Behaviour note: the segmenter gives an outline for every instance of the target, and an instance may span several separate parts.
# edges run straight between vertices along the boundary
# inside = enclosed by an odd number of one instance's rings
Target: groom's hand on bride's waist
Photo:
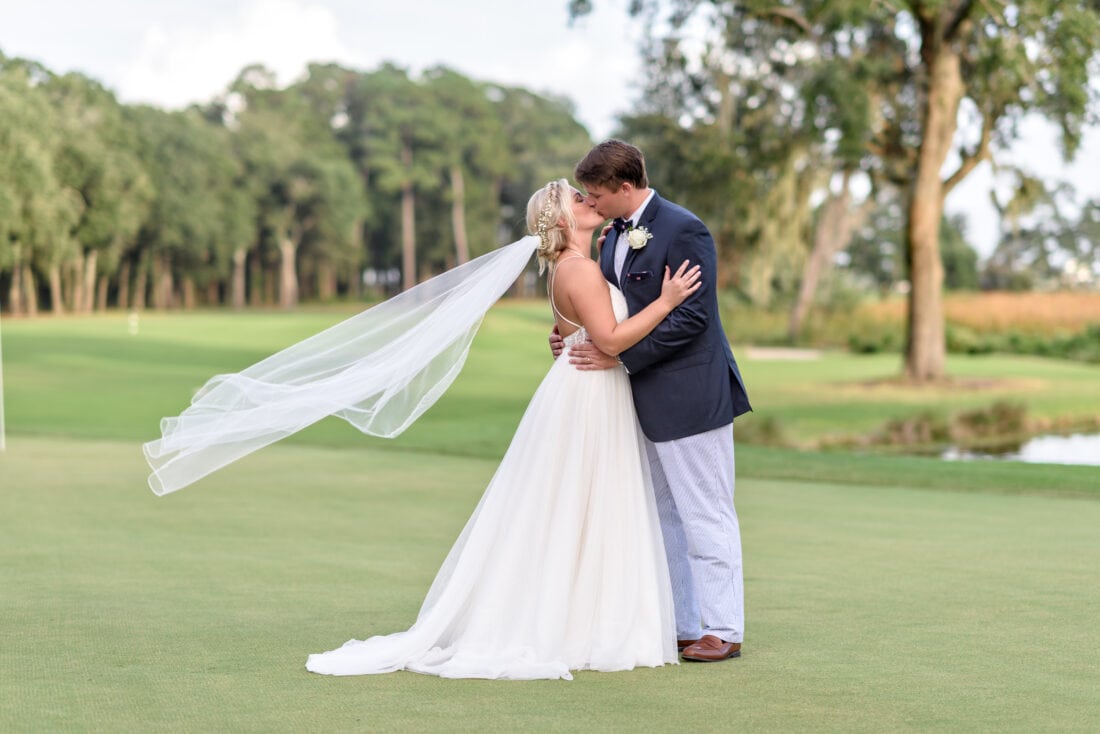
[[[559,332],[557,325],[555,325],[549,337],[549,343],[553,357],[555,360],[562,355],[564,347],[564,341]]]
[[[585,371],[596,370],[603,370],[618,367],[620,364],[617,358],[608,355],[602,352],[589,340],[572,346],[569,350],[569,362],[579,370]]]

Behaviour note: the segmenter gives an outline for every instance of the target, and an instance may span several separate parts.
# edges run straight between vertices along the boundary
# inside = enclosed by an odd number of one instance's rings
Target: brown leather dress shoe
[[[682,652],[684,660],[704,662],[716,662],[740,656],[741,643],[733,642],[726,642],[713,635],[704,635],[701,639],[685,648]]]
[[[682,652],[685,648],[691,646],[699,641],[696,639],[688,639],[686,640],[677,640],[677,645],[678,651]]]

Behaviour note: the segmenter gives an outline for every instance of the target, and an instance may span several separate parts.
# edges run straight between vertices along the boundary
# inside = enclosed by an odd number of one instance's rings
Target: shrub
[[[735,424],[735,437],[737,441],[749,444],[776,446],[790,446],[789,442],[780,421],[773,416],[749,414],[738,418]]]
[[[950,436],[954,442],[964,445],[1009,437],[1018,437],[1027,431],[1027,407],[1021,403],[1005,401],[998,401],[986,408],[980,408],[958,412],[953,418],[950,427]]]

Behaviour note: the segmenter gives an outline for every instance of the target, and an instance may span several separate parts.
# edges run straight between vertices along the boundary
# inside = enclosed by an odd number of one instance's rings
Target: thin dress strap
[[[557,268],[561,261],[559,261],[550,271],[547,281],[548,296],[552,310],[556,317],[578,329],[583,328],[583,326],[567,318],[558,310],[554,299],[553,288],[554,276],[556,272]],[[584,257],[581,255],[574,255],[573,257],[565,258],[565,260],[574,259]]]

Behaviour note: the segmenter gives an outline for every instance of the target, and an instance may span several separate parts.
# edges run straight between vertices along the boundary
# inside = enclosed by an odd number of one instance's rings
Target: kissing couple
[[[529,236],[431,280],[241,372],[214,377],[180,416],[162,422],[163,437],[144,446],[155,493],[171,492],[326,415],[336,415],[375,435],[396,435],[432,404],[458,373],[482,316],[526,266],[533,250],[546,270],[550,306],[556,323],[549,343],[556,359],[532,398],[500,465],[429,589],[415,622],[408,630],[361,639],[307,658],[307,670],[330,675],[355,675],[407,670],[453,678],[570,679],[575,670],[617,671],[684,661],[714,662],[740,656],[745,629],[740,531],[734,504],[733,418],[752,409],[720,320],[716,292],[717,253],[711,235],[699,218],[650,189],[641,150],[611,139],[594,147],[575,168],[581,191],[560,178],[534,193],[526,208]],[[608,219],[614,220],[600,241],[598,262],[591,257],[593,237]]]

